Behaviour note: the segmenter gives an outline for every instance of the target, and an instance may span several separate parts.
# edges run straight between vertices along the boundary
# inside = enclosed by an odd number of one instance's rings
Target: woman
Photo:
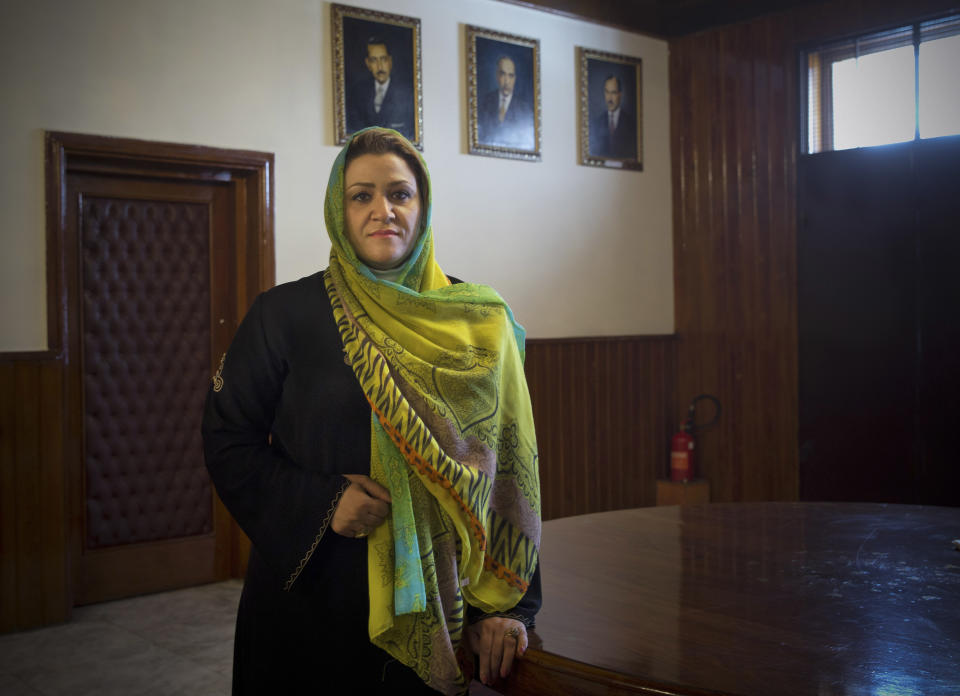
[[[301,693],[465,693],[470,665],[464,646],[474,653],[479,678],[487,684],[506,674],[527,645],[527,631],[540,604],[538,557],[540,513],[536,444],[522,364],[524,335],[507,306],[490,287],[449,281],[434,260],[429,176],[418,152],[396,131],[374,128],[358,132],[339,155],[330,174],[324,214],[332,246],[328,270],[266,291],[254,301],[218,371],[206,403],[203,428],[206,461],[220,497],[253,543],[238,614],[234,661],[234,694]]]

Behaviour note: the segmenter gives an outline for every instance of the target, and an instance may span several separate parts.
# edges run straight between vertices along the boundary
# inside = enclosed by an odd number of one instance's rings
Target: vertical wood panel
[[[719,427],[698,434],[698,464],[703,475],[710,480],[712,498],[719,501],[796,499],[797,495],[796,279],[793,158],[797,139],[792,94],[795,85],[792,43],[786,38],[783,14],[671,41],[671,110],[678,137],[673,141],[676,311],[678,346],[676,401],[681,407],[699,393],[714,393],[724,405]]]
[[[537,430],[544,519],[655,504],[655,482],[666,470],[669,434],[676,423],[673,397],[675,364],[673,337],[639,337],[528,340],[526,370]]]
[[[25,629],[66,620],[69,615],[68,589],[66,571],[66,540],[63,457],[62,367],[58,359],[44,353],[33,357],[0,358],[0,393],[4,394],[0,413],[0,632]]]
[[[43,600],[38,580],[42,575],[39,532],[42,516],[42,505],[39,476],[40,444],[40,403],[39,382],[40,364],[32,362],[25,362],[18,365],[15,378],[16,409],[14,443],[14,460],[16,500],[17,594],[17,622],[22,625],[34,617],[43,617]]]
[[[0,362],[0,434],[0,632],[13,630],[17,627],[16,608],[17,587],[16,568],[16,557],[17,553],[16,532],[17,525],[14,436],[16,432],[15,425],[15,363]]]
[[[40,549],[42,560],[43,573],[39,583],[43,599],[43,624],[57,623],[68,618],[71,608],[69,599],[67,559],[67,526],[63,430],[65,426],[63,408],[63,370],[60,361],[45,361],[40,367],[39,392],[41,396],[40,425],[40,479],[42,490],[43,507],[40,525]]]

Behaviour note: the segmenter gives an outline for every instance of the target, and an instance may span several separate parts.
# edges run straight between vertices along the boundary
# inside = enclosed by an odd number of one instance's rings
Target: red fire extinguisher
[[[677,482],[683,482],[693,480],[695,473],[694,463],[695,441],[693,435],[695,431],[702,430],[713,425],[719,420],[721,408],[719,400],[714,396],[707,394],[701,394],[693,399],[689,407],[687,417],[681,427],[681,431],[674,434],[671,441],[671,451],[670,480]],[[695,414],[697,402],[705,399],[712,401],[715,408],[714,418],[706,423],[697,424]]]

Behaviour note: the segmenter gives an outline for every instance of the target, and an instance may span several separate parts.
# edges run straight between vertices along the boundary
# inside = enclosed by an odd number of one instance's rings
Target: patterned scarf
[[[326,285],[347,358],[371,406],[371,477],[389,489],[392,499],[391,516],[368,537],[369,633],[372,642],[412,669],[431,687],[447,695],[467,692],[456,654],[465,630],[465,603],[491,613],[514,607],[526,590],[537,563],[540,534],[540,502],[537,452],[531,408],[523,368],[525,334],[505,302],[490,287],[467,283],[451,285],[434,259],[429,180],[423,182],[419,237],[396,282],[379,280],[357,257],[346,236],[344,217],[344,178],[347,144],[332,167],[325,202],[325,220],[332,246]]]

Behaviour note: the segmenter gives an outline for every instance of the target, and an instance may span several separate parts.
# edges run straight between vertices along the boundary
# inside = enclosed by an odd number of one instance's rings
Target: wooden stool
[[[657,479],[656,505],[677,505],[709,503],[710,497],[709,482],[705,479],[696,479],[685,482],[676,482],[669,480]]]

